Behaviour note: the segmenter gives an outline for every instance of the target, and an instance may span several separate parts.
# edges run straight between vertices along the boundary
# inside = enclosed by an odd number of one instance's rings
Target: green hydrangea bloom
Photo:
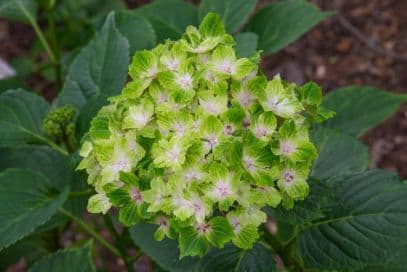
[[[291,208],[296,201],[305,199],[309,191],[307,180],[311,165],[318,154],[308,135],[311,122],[320,122],[332,116],[332,112],[321,107],[321,89],[314,83],[299,86],[282,81],[278,75],[270,81],[259,71],[258,54],[252,58],[239,58],[235,51],[233,38],[226,33],[219,17],[209,13],[203,20],[199,28],[188,27],[184,36],[178,41],[168,41],[149,51],[141,51],[135,54],[129,69],[131,80],[124,88],[121,94],[109,99],[110,104],[102,108],[93,120],[88,134],[84,138],[80,154],[83,158],[78,168],[87,170],[90,183],[98,193],[90,198],[88,208],[90,212],[105,213],[112,207],[119,208],[119,220],[127,227],[142,221],[159,225],[154,237],[159,241],[166,237],[179,240],[181,256],[204,255],[211,246],[222,247],[229,241],[244,249],[250,249],[259,237],[259,226],[266,221],[266,214],[261,210],[266,206],[276,207],[280,205]]]

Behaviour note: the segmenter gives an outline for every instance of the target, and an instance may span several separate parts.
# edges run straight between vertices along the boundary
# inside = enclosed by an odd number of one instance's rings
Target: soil
[[[393,0],[354,0],[350,1],[342,0],[311,0],[323,9],[337,11],[337,15],[326,20],[318,25],[298,40],[276,54],[266,57],[261,64],[268,77],[280,72],[283,78],[300,84],[310,80],[314,81],[321,85],[326,92],[348,85],[370,85],[390,92],[407,94],[407,17],[404,13],[407,9],[407,1]],[[362,137],[363,142],[368,145],[371,155],[371,168],[381,167],[396,172],[403,178],[407,180],[407,107],[405,103],[395,115]],[[31,28],[22,24],[0,20],[0,56],[8,61],[16,57],[26,55],[35,37]],[[37,76],[28,79],[26,83],[33,89],[42,92],[50,101],[55,95],[55,88],[41,77]],[[138,261],[139,271],[149,271],[150,263],[149,258],[144,258]],[[128,6],[134,8],[150,2],[150,0],[128,0]],[[112,265],[115,271],[123,270],[123,264],[114,259]],[[265,5],[273,1],[261,0],[258,7]],[[200,1],[190,1],[196,3]]]

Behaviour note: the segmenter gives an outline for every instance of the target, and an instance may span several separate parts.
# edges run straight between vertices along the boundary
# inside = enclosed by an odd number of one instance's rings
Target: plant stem
[[[54,54],[47,41],[45,38],[43,33],[36,21],[32,16],[28,10],[19,2],[21,1],[15,1],[18,7],[23,13],[26,17],[32,26],[41,43],[46,51],[52,63],[56,63],[56,59]]]
[[[50,40],[53,51],[55,54],[55,61],[54,66],[56,77],[56,83],[57,91],[61,90],[62,84],[61,72],[60,55],[60,51],[58,42],[56,34],[56,25],[54,16],[51,12],[47,12],[48,29],[50,36]]]
[[[91,194],[95,191],[94,190],[89,188],[89,189],[82,191],[75,192],[71,192],[69,193],[69,197],[73,198],[76,197],[86,196]]]
[[[138,260],[140,256],[141,258],[142,254],[143,253],[139,252],[137,254],[133,256],[128,258],[128,261],[132,263]]]
[[[63,154],[64,155],[68,156],[70,154],[67,151],[56,144],[54,142],[50,141],[47,140],[46,142],[50,147],[59,152]]]
[[[108,229],[108,230],[115,239],[117,244],[118,249],[125,264],[127,269],[129,272],[133,272],[134,270],[132,265],[132,261],[130,261],[130,260],[125,247],[121,245],[121,238],[119,234],[116,230],[113,223],[111,218],[109,214],[105,214],[104,217],[104,221]]]
[[[68,211],[62,208],[59,208],[59,212],[60,212],[75,221],[81,228],[87,232],[93,237],[102,245],[109,250],[114,254],[119,257],[121,257],[121,253],[119,251],[115,246],[111,244],[100,235],[91,227],[87,224],[81,219],[77,217]]]
[[[55,150],[59,152],[64,155],[68,156],[69,155],[68,151],[67,151],[55,143],[53,141],[39,135],[35,134],[32,133],[33,136],[42,142],[45,143]]]

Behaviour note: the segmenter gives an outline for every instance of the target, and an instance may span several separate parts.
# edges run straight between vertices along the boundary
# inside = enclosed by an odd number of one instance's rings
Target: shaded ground
[[[397,93],[407,93],[407,63],[406,59],[407,51],[407,19],[404,13],[407,9],[407,1],[393,0],[354,0],[350,1],[342,0],[311,0],[323,9],[338,11],[339,16],[327,19],[297,41],[278,53],[263,59],[262,67],[269,76],[279,72],[285,79],[300,83],[312,80],[323,86],[326,92],[339,87],[355,84],[364,85],[370,85]],[[397,114],[363,137],[363,141],[370,147],[371,157],[371,167],[380,167],[398,172],[403,178],[407,180],[407,105],[404,105]],[[0,57],[4,58],[9,61],[16,57],[25,55],[36,37],[30,27],[15,23],[10,23],[4,20],[0,20]],[[41,90],[49,100],[55,95],[54,85],[48,83],[36,75],[28,79],[27,83],[32,89]],[[100,253],[103,258],[95,261],[111,264],[107,268],[111,271],[121,271],[125,265],[108,254]],[[138,262],[140,271],[148,271],[150,261],[146,258]],[[77,240],[76,233],[72,229],[65,234],[64,240]],[[134,7],[149,2],[149,0],[129,0],[129,6]],[[272,1],[259,1],[261,6]],[[108,234],[101,230],[101,234],[109,238]]]

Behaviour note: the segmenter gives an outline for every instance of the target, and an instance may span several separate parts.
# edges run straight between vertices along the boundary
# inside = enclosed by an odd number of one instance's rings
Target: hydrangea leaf
[[[331,212],[323,217],[309,223],[301,229],[298,240],[298,249],[306,268],[338,270],[361,270],[369,266],[382,265],[383,260],[391,260],[407,240],[406,217],[406,207],[407,195],[406,184],[393,174],[380,170],[373,170],[351,176],[339,177],[326,182],[333,190],[333,197],[329,203]]]
[[[6,170],[8,168],[18,168],[16,167],[27,169],[40,173],[48,178],[52,184],[57,188],[62,189],[69,185],[72,191],[81,191],[86,190],[87,186],[83,178],[78,174],[74,172],[73,158],[65,156],[47,146],[30,145],[18,148],[1,148],[0,152],[3,156],[0,156],[0,171]],[[85,209],[88,196],[77,197],[68,199],[64,204],[63,208],[78,216],[82,215]],[[54,228],[54,227],[65,223],[70,219],[60,213],[57,213],[49,220],[44,224],[37,228],[36,232],[38,232]]]
[[[168,38],[173,39],[178,39],[185,30],[186,27],[190,25],[198,25],[197,10],[195,6],[189,3],[179,0],[159,0],[144,6],[135,10],[135,13],[148,19],[153,26],[157,36],[158,41],[161,42]],[[171,13],[167,11],[171,9]]]
[[[150,49],[155,45],[156,41],[156,36],[153,27],[150,22],[144,18],[140,16],[129,11],[119,11],[115,13],[115,23],[120,33],[126,37],[129,43],[129,52],[132,56],[136,51],[144,49]],[[137,25],[137,28],[134,28],[134,25]]]
[[[394,94],[371,87],[355,86],[351,86],[331,91],[324,99],[322,105],[336,112],[336,115],[326,123],[326,126],[333,128],[354,136],[360,136],[370,129],[376,126],[395,113],[402,103],[407,102],[407,96]],[[343,103],[344,100],[349,102]]]
[[[23,257],[28,266],[30,266],[36,261],[42,257],[48,255],[48,249],[44,247],[43,241],[40,237],[33,235],[35,236],[30,236],[25,238],[2,250],[0,254],[0,269],[5,271],[12,265],[18,262]]]
[[[258,44],[258,35],[252,32],[244,32],[236,35],[234,37],[236,41],[236,47],[237,55],[240,57],[249,57],[253,56],[256,52]]]
[[[42,121],[46,116],[50,107],[46,101],[42,98],[33,93],[32,93],[20,89],[16,90],[10,90],[1,94],[0,97],[0,105],[2,109],[0,116],[0,146],[9,147],[26,143],[44,143],[51,142],[44,135]]]
[[[227,244],[223,249],[217,249],[213,248],[207,255],[203,257],[199,264],[197,271],[201,272],[210,271],[218,271],[222,272],[231,271],[236,271],[240,272],[249,271],[256,272],[267,271],[271,272],[276,271],[275,263],[273,259],[273,254],[269,249],[258,243],[256,243],[251,250],[243,250],[236,247],[231,244]]]
[[[210,12],[218,13],[221,17],[227,31],[227,32],[232,33],[236,32],[245,22],[248,18],[250,14],[256,6],[256,0],[205,0],[201,2],[199,8],[199,12],[200,18],[204,18],[204,16]]]
[[[95,36],[79,53],[70,66],[68,72],[63,88],[56,100],[55,104],[59,106],[68,104],[73,105],[80,110],[91,98],[101,95],[106,96],[117,94],[125,82],[129,60],[129,46],[127,40],[116,28],[114,18],[114,13],[110,13],[107,17],[105,22],[102,28]]]
[[[332,129],[321,126],[314,126],[311,132],[311,137],[318,150],[318,157],[314,162],[311,175],[320,179],[324,179],[335,176],[344,175],[361,172],[367,169],[369,162],[369,157],[368,148],[362,143],[353,137]]]
[[[62,191],[58,191],[48,178],[41,174],[32,170],[14,169],[9,169],[0,173],[0,193],[1,197],[0,228],[0,248],[4,248],[26,236],[34,231],[38,227],[47,221],[63,204],[67,198],[69,190],[69,186],[65,186]],[[8,205],[13,202],[13,205]]]
[[[59,271],[63,272],[74,271],[84,271],[91,272],[96,271],[93,262],[92,264],[91,251],[92,244],[93,243],[89,242],[80,248],[71,248],[58,251],[55,253],[44,257],[40,259],[30,268],[29,272],[46,272]]]
[[[268,54],[276,52],[295,40],[318,23],[333,14],[332,12],[327,12],[321,11],[314,5],[305,1],[299,0],[294,1],[273,3],[260,10],[259,12],[252,17],[244,31],[250,31],[256,33],[259,37],[259,49],[264,50],[265,54]]]
[[[37,2],[29,0],[14,0],[12,1],[2,1],[0,4],[0,17],[21,22],[33,24],[37,18],[37,11],[38,7]]]

